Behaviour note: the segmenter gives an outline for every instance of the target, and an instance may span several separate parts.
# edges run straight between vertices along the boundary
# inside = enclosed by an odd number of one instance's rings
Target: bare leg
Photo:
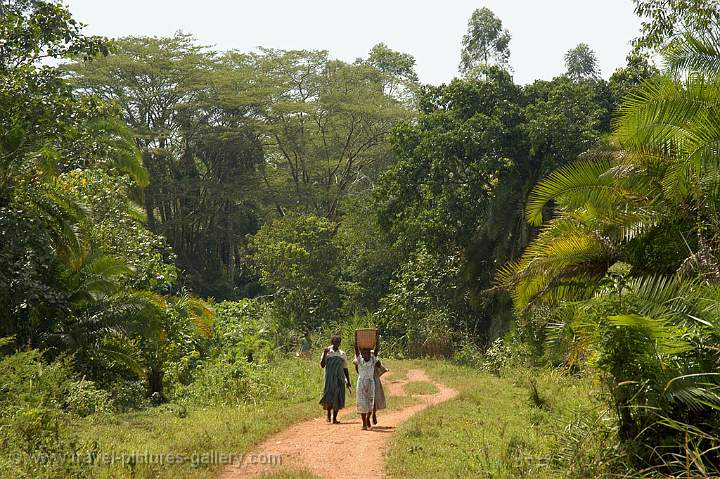
[[[369,425],[369,421],[368,414],[366,413],[361,413],[362,422],[363,424],[362,428],[363,430],[367,430]]]
[[[331,410],[329,407],[327,410],[327,422],[330,423],[331,421]]]
[[[377,418],[376,413],[377,409],[374,405],[372,415],[372,423],[373,425],[377,425]]]
[[[337,420],[338,412],[340,411],[336,410],[333,410],[333,418],[332,422],[335,424],[339,424],[339,421]]]

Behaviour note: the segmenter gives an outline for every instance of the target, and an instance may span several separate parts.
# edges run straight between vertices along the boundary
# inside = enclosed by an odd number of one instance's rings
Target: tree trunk
[[[153,401],[157,403],[161,403],[165,401],[163,384],[164,372],[161,368],[153,367],[150,371],[148,378],[149,384],[150,395]]]

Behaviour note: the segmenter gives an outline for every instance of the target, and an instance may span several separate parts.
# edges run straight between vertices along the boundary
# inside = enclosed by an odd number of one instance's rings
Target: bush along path
[[[242,464],[234,464],[226,468],[221,475],[221,479],[235,479],[291,471],[301,471],[324,478],[334,478],[341,474],[346,477],[385,478],[384,455],[388,439],[399,425],[427,407],[442,403],[457,396],[457,391],[431,380],[422,369],[410,369],[405,377],[393,370],[383,377],[383,382],[390,401],[399,401],[402,405],[406,396],[405,385],[427,384],[434,393],[422,394],[424,388],[420,388],[420,394],[410,392],[416,401],[405,407],[395,410],[378,412],[378,424],[366,432],[361,429],[361,422],[352,405],[340,414],[340,424],[328,424],[323,415],[300,423],[273,436],[253,449],[245,458]],[[408,391],[415,391],[419,389],[409,387]]]

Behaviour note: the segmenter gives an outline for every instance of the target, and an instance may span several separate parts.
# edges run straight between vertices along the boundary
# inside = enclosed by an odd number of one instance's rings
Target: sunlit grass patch
[[[425,381],[413,381],[406,384],[403,388],[406,394],[411,395],[428,395],[437,393],[438,389],[433,383]]]
[[[589,477],[601,471],[584,469],[573,464],[572,460],[587,460],[589,455],[567,457],[564,463],[558,460],[558,451],[565,450],[567,445],[562,443],[563,429],[578,415],[586,416],[597,410],[589,381],[570,377],[560,372],[528,369],[507,370],[499,377],[440,361],[427,361],[425,369],[433,379],[460,391],[457,398],[428,409],[415,416],[399,428],[397,433],[391,440],[386,458],[386,466],[389,477],[438,478],[470,477],[487,478],[528,478]],[[591,434],[590,441],[582,445],[590,453],[603,445]],[[535,381],[538,395],[545,401],[542,408],[533,403],[531,381]]]
[[[250,398],[242,404],[218,404],[206,407],[199,403],[178,404],[172,403],[140,412],[112,415],[87,417],[78,427],[81,441],[98,453],[114,457],[132,459],[94,467],[93,476],[101,478],[176,478],[180,479],[199,478],[214,478],[224,466],[212,457],[205,461],[201,455],[231,455],[246,452],[263,439],[301,420],[324,414],[318,403],[322,390],[322,370],[315,360],[283,359],[268,373],[272,375],[269,387],[265,388],[262,396]],[[186,458],[184,463],[167,464],[168,456]],[[347,408],[354,407],[353,395],[349,394]],[[143,463],[147,454],[158,456],[147,463]],[[157,463],[160,457],[166,460],[164,464]],[[139,455],[140,461],[131,458]]]

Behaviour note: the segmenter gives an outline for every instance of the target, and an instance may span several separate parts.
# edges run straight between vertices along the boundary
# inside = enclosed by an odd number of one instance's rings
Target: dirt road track
[[[324,478],[335,479],[340,474],[344,477],[361,477],[365,479],[384,478],[384,460],[385,444],[397,427],[414,415],[426,408],[451,399],[457,395],[457,391],[430,380],[424,371],[416,369],[408,371],[406,379],[394,379],[391,372],[382,378],[390,402],[393,396],[404,396],[403,386],[409,382],[420,381],[433,382],[439,390],[436,394],[415,396],[420,399],[419,403],[397,411],[383,411],[378,414],[379,424],[368,431],[362,431],[360,418],[353,409],[345,409],[340,416],[341,424],[328,424],[323,416],[304,421],[276,434],[249,452],[259,458],[274,456],[282,458],[282,465],[245,464],[228,466],[220,475],[220,479],[235,479],[255,477],[261,474],[283,470],[305,470]]]

